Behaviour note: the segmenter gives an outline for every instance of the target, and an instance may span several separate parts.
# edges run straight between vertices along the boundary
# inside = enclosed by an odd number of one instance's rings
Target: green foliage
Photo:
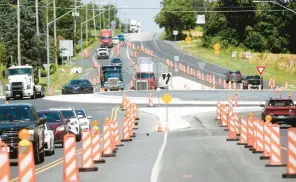
[[[289,11],[269,11],[272,10],[277,10],[281,8],[280,6],[272,3],[254,3],[253,0],[222,0],[210,2],[201,0],[164,0],[160,3],[163,6],[161,12],[155,17],[155,21],[159,26],[161,28],[165,28],[166,37],[172,37],[172,30],[179,30],[179,32],[183,32],[183,30],[189,30],[195,28],[195,16],[199,13],[177,12],[166,12],[169,11],[189,11],[196,10],[196,12],[205,10],[210,12],[204,13],[206,16],[206,23],[203,27],[203,37],[201,42],[204,47],[211,47],[216,43],[220,43],[223,48],[236,47],[240,47],[259,52],[285,53],[289,52],[296,53],[296,14]],[[296,9],[296,1],[290,1],[276,0],[277,3],[292,9]]]

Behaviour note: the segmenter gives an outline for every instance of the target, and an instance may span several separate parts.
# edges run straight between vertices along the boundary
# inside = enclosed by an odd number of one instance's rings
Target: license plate
[[[8,147],[1,147],[1,151],[4,152],[10,152],[10,148]]]
[[[278,116],[278,118],[285,118],[285,116]]]
[[[85,126],[89,123],[82,123],[81,126]]]

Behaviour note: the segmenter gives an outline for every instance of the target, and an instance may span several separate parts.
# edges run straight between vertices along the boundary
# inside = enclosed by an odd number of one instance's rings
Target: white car
[[[84,109],[75,109],[75,111],[77,115],[80,119],[78,120],[80,120],[80,124],[82,131],[91,129],[92,125],[91,127],[91,120],[92,116],[88,116],[85,111]]]
[[[45,136],[44,142],[46,143],[46,147],[44,149],[46,153],[46,155],[50,156],[55,154],[54,136],[54,134],[52,130],[50,130],[48,126],[46,125],[48,124],[44,124],[45,128],[44,132]]]
[[[76,141],[81,141],[82,132],[80,124],[80,118],[76,115],[75,110],[74,108],[50,108],[50,110],[57,110],[61,111],[63,115],[66,119],[70,120],[70,122],[68,122],[70,134],[71,133],[75,135],[76,135]]]
[[[98,48],[96,52],[97,52],[97,59],[109,59],[109,52],[108,48]]]
[[[117,37],[113,37],[112,39],[112,43],[115,44],[119,44],[119,38]]]

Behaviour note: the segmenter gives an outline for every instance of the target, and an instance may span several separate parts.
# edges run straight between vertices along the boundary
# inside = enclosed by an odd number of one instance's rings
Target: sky
[[[120,9],[118,15],[119,18],[125,23],[132,19],[139,20],[141,23],[142,31],[145,32],[159,32],[161,31],[158,25],[154,22],[154,18],[160,10],[160,4],[161,0],[94,0],[98,5],[100,1],[101,2],[105,2],[100,5],[105,5],[110,3],[111,1],[111,4],[117,4],[116,7]],[[154,8],[152,9],[135,9],[137,8]],[[81,2],[90,2],[90,0],[84,0]],[[134,9],[129,9],[129,8],[133,8]]]

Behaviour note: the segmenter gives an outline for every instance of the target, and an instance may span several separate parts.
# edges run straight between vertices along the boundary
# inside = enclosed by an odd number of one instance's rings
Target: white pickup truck
[[[109,52],[108,48],[99,48],[96,50],[97,54],[97,58],[100,59],[109,59]]]

